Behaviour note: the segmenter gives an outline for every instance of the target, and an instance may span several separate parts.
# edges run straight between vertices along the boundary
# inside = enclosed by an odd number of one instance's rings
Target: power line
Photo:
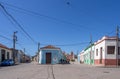
[[[60,45],[56,44],[57,45],[52,44],[55,46],[77,46],[85,44],[88,44],[90,42],[80,42],[82,43],[78,43],[66,44],[58,44]],[[51,45],[49,44],[40,44],[43,45]]]
[[[12,40],[2,35],[0,35],[0,37],[1,37],[7,40],[12,41]]]
[[[21,23],[18,23],[16,19],[9,13],[7,11],[3,5],[1,3],[0,5],[1,7],[8,16],[13,20],[24,33],[36,44],[38,43],[25,31],[25,29],[19,24]]]
[[[7,40],[12,42],[12,39],[7,38],[6,36],[0,35],[0,37],[1,37]],[[23,49],[25,48],[19,43],[17,41],[16,44],[17,44]]]
[[[3,12],[4,15],[9,21],[16,29],[20,29],[17,27],[16,26],[12,20]],[[24,33],[22,32],[24,31],[19,30],[25,37],[29,39],[30,38],[26,37]]]
[[[69,24],[70,25],[74,25],[69,27],[73,27],[74,29],[81,30],[81,28],[86,29],[84,30],[89,30],[90,28],[77,24],[63,20],[56,18],[46,15],[42,14],[32,11],[18,7],[7,3],[1,2],[2,3],[9,6],[22,11],[35,15],[44,17],[52,20],[57,21],[61,23]],[[73,26],[78,26],[76,28]]]
[[[16,26],[12,20],[4,13],[6,12],[2,12],[4,15],[9,21],[16,29],[20,29],[18,27],[16,27]],[[24,33],[20,30],[18,30],[22,33]],[[24,35],[25,34],[23,34],[23,35]]]

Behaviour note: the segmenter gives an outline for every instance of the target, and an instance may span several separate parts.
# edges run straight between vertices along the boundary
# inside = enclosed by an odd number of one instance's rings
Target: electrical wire
[[[78,43],[66,44],[60,44],[58,45],[59,44],[55,44],[52,46],[77,46],[85,44],[89,44],[91,42],[80,42],[82,43]],[[42,45],[50,45],[52,44],[39,44]]]
[[[1,35],[0,36],[1,37],[7,40],[12,42],[13,41],[5,36]],[[21,47],[20,48],[24,49],[24,47],[19,43],[15,43],[17,44]],[[27,52],[27,51],[26,50],[26,52]]]
[[[16,7],[18,9],[20,9],[28,12],[31,13],[42,16],[56,20],[58,20],[58,19],[47,16],[43,15],[30,11],[20,8]],[[84,44],[89,42],[84,42],[86,43],[80,43],[70,44],[58,45],[53,45],[56,46],[72,46]],[[7,12],[8,15],[12,17],[15,22],[21,27],[21,26],[11,15]],[[63,22],[71,24],[73,24],[65,21],[63,21],[61,20],[61,22]],[[24,31],[24,29],[22,27],[21,29]],[[49,45],[47,44],[41,44],[44,45]],[[15,7],[15,6],[10,5],[10,6]],[[8,5],[8,4],[7,3],[7,5]],[[6,10],[5,9],[5,11],[6,11]]]
[[[15,8],[22,11],[33,14],[34,15],[40,16],[53,20],[63,23],[70,24],[70,25],[79,26],[87,30],[89,30],[88,27],[84,27],[80,25],[72,23],[67,21],[61,20],[57,18],[52,17],[45,15],[35,12],[21,8],[18,7],[10,4],[1,2],[2,3],[14,8]],[[7,15],[9,15],[15,22],[24,32],[30,39],[36,43],[34,39],[24,30],[21,26],[14,18],[14,17],[9,14],[6,10],[7,9],[4,9]],[[53,45],[56,46],[75,46],[89,43],[91,42],[84,42],[82,43],[69,44],[57,45]],[[106,34],[110,34],[114,32],[113,31],[109,33]],[[47,44],[41,44],[44,45],[49,45]],[[79,29],[81,28],[76,28]],[[74,26],[74,28],[75,28],[75,27]]]
[[[1,7],[8,16],[13,20],[24,33],[36,44],[38,43],[25,31],[25,29],[20,25],[22,24],[18,23],[18,21],[9,13],[7,11],[3,5],[1,3],[0,5]]]
[[[0,37],[1,37],[7,40],[12,41],[12,40],[2,35],[0,35]]]
[[[44,17],[55,21],[59,21],[58,22],[67,24],[71,25],[73,25],[68,27],[73,27],[74,29],[81,30],[81,28],[87,30],[91,29],[90,28],[77,24],[63,20],[46,15],[42,14],[41,14],[37,12],[32,11],[18,7],[10,4],[6,3],[0,1],[0,3],[2,3],[6,5],[14,8],[28,13],[35,15]],[[76,27],[75,28],[75,26],[76,26]]]
[[[3,12],[2,12],[4,15],[10,22],[16,29],[20,29],[17,27],[16,26],[12,20]],[[23,35],[27,38],[29,39],[30,38],[26,37],[24,33],[22,32],[24,31],[19,30],[22,34]]]

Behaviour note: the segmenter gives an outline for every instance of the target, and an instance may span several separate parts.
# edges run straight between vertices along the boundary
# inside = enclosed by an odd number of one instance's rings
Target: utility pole
[[[24,55],[25,53],[25,47],[24,49]]]
[[[40,50],[40,43],[38,43],[38,54]]]
[[[38,43],[38,48],[37,59],[38,63],[39,61],[39,57],[40,47],[40,43]]]
[[[15,59],[16,57],[15,58],[16,54],[16,49],[15,51],[16,46],[17,36],[16,35],[17,31],[16,30],[13,34],[13,60],[15,65]]]
[[[92,55],[91,57],[92,53],[92,35],[90,35],[90,65],[91,63],[91,59]]]
[[[116,32],[116,65],[118,68],[118,58],[119,60],[118,55],[119,50],[118,52],[119,44],[119,27],[117,25]]]
[[[25,48],[23,49],[24,51],[24,56],[23,60],[24,58],[24,64],[26,59],[25,55],[26,57],[25,52]]]

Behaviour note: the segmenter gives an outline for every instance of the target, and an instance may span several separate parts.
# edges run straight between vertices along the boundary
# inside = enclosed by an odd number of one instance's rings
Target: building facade
[[[80,63],[84,63],[84,49],[80,54]]]
[[[118,45],[117,47],[116,37],[112,37],[104,36],[104,37],[96,42],[95,43],[95,54],[94,55],[95,65],[105,65],[103,66],[108,65],[116,65],[120,64],[120,41],[119,39]]]
[[[84,50],[84,63],[87,64],[94,64],[94,44],[93,44],[89,46]]]
[[[67,60],[70,61],[75,61],[75,56],[73,52],[71,50],[71,53],[66,55]]]
[[[84,51],[84,53],[83,51],[80,55],[80,61],[83,62],[83,60],[85,64],[92,64],[97,65],[106,66],[110,65],[108,66],[113,66],[113,65],[115,66],[120,65],[120,40],[119,38],[117,42],[117,37],[113,37],[105,36],[103,37],[92,45],[87,47]]]
[[[63,59],[64,59],[64,57],[60,48],[52,46],[53,45],[50,45],[40,48],[39,57],[39,64],[56,64],[60,63],[60,60]]]
[[[12,51],[6,46],[2,44],[0,44],[0,65],[1,63],[1,62],[7,59],[12,59],[13,58],[12,55]]]

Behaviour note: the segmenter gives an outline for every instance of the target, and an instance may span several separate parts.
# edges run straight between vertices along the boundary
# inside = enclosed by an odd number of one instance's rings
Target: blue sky
[[[0,0],[0,2],[5,2],[1,4],[6,8],[6,9],[21,25],[26,31],[36,42],[40,42],[42,47],[46,45],[58,45],[57,47],[60,47],[64,52],[65,50],[68,54],[72,51],[75,53],[79,52],[87,46],[89,45],[89,43],[85,43],[90,41],[90,35],[92,35],[93,42],[99,39],[105,35],[114,36],[115,36],[115,30],[117,25],[120,26],[120,1],[118,0]],[[21,49],[26,48],[26,53],[30,55],[34,55],[37,50],[37,44],[35,43],[30,39],[25,34],[14,22],[12,24],[7,18],[11,19],[7,16],[4,15],[6,15],[2,9],[1,7],[0,9],[0,27],[1,27],[0,31],[0,35],[6,36],[8,38],[12,40],[12,35],[14,31],[18,31],[17,35],[18,39],[18,41],[17,42],[21,45],[16,44],[16,49]],[[12,41],[10,41],[1,37],[0,38],[0,42],[5,45],[9,47],[12,47]],[[20,8],[32,11],[40,14],[43,16],[41,16],[27,12],[21,10],[11,6],[10,5],[16,6]],[[78,45],[62,46],[58,46],[60,45],[73,44],[78,44],[76,43],[81,43]],[[69,2],[69,4],[66,3]]]

